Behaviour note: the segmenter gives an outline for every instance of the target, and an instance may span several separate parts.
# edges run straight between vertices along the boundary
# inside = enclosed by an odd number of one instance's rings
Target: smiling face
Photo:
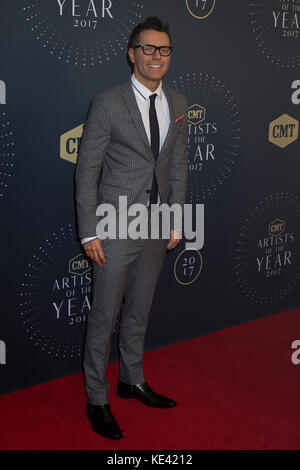
[[[134,73],[137,79],[145,86],[152,91],[155,90],[166,73],[169,67],[170,61],[170,56],[162,57],[157,49],[154,55],[145,55],[141,47],[136,49],[130,48],[128,51],[129,57],[134,66]],[[136,45],[141,44],[149,44],[157,46],[171,46],[168,34],[152,30],[145,30],[140,33],[138,41]]]

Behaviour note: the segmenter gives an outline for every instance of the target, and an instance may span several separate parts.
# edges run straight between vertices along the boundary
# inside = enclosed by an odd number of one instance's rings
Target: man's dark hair
[[[153,30],[166,33],[169,37],[171,44],[171,37],[168,23],[164,21],[157,17],[148,17],[143,23],[139,23],[134,29],[131,33],[128,40],[128,45],[127,49],[134,47],[138,44],[139,36],[142,31],[149,30]],[[134,64],[131,63],[129,56],[127,51],[127,62],[133,74]]]

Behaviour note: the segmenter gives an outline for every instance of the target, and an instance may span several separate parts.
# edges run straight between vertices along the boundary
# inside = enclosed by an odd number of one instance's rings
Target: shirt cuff
[[[98,236],[93,236],[95,237],[89,237],[83,238],[81,239],[81,243],[84,244],[94,239],[98,238]]]

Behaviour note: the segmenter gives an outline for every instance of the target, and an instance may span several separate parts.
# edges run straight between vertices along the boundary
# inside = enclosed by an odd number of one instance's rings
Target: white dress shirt
[[[167,99],[162,87],[162,80],[157,89],[153,92],[146,88],[142,83],[138,81],[134,74],[131,75],[132,86],[141,115],[150,146],[151,144],[151,138],[149,117],[150,101],[149,97],[156,92],[155,107],[159,126],[160,142],[160,150],[161,150],[168,132],[170,121],[169,108]],[[84,238],[81,240],[82,244],[99,237],[96,236]],[[158,196],[158,205],[160,201],[159,194]],[[147,204],[149,206],[149,199]]]

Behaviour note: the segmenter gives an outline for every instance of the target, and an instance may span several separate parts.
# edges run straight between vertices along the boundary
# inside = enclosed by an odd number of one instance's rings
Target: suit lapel
[[[123,96],[129,112],[140,134],[142,139],[146,146],[151,159],[154,159],[153,155],[152,150],[149,144],[148,138],[146,133],[141,114],[137,104],[135,96],[131,84],[131,80],[128,80],[125,84],[123,94]]]
[[[146,146],[148,151],[148,156],[152,161],[154,158],[151,147],[149,143],[148,139],[142,119],[141,113],[140,113],[132,87],[131,79],[124,83],[123,96],[129,112],[134,122],[136,127],[140,134],[142,139]],[[168,87],[163,83],[163,90],[166,96],[168,103],[169,108],[170,122],[166,138],[162,147],[159,154],[158,159],[160,159],[163,154],[166,147],[171,136],[174,124],[175,119],[174,108]]]
[[[168,143],[169,139],[170,139],[174,124],[175,119],[174,108],[168,87],[163,83],[163,90],[166,96],[168,102],[169,110],[170,122],[166,138],[159,154],[158,159],[161,158],[162,155]]]

